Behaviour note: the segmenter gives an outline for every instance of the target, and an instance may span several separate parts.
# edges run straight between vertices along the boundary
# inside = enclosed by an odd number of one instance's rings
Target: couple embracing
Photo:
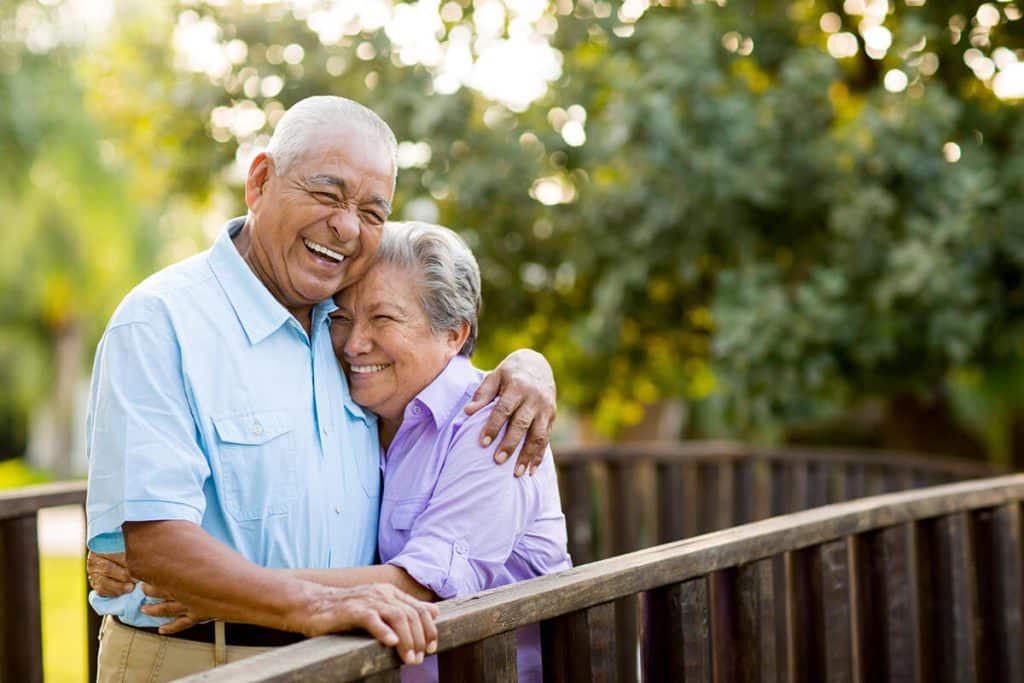
[[[125,298],[110,321],[96,353],[87,426],[90,463],[87,511],[91,605],[104,616],[99,659],[100,681],[170,680],[323,633],[362,629],[396,650],[405,663],[402,680],[436,680],[436,601],[568,568],[566,532],[547,440],[554,414],[554,382],[547,361],[531,351],[517,351],[486,376],[469,362],[477,340],[481,285],[478,265],[465,243],[448,228],[421,223],[388,223],[397,170],[395,135],[373,111],[342,97],[313,97],[297,102],[280,121],[266,150],[252,161],[244,188],[248,215],[228,222],[212,248],[149,277]],[[517,633],[519,680],[541,680],[539,632],[534,627]]]

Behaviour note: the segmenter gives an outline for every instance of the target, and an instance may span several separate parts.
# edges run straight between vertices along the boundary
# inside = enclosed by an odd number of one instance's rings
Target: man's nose
[[[360,226],[358,213],[358,209],[354,207],[345,206],[333,212],[328,220],[328,225],[334,232],[341,243],[347,243],[358,238],[360,233]]]

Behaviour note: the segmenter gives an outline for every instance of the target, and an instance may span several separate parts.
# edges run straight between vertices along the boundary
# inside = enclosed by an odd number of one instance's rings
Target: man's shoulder
[[[174,310],[199,304],[210,305],[210,288],[217,283],[208,262],[207,250],[166,267],[149,276],[133,288],[123,299],[110,320],[110,326],[134,323],[152,323],[162,318],[173,317]]]

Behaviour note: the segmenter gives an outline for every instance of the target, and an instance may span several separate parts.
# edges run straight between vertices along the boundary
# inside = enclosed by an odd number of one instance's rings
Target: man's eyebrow
[[[317,174],[309,177],[308,182],[312,184],[326,184],[335,186],[344,193],[346,186],[345,180],[329,174]],[[375,195],[370,199],[371,203],[378,205],[385,213],[385,215],[390,215],[392,211],[392,205],[380,195]]]
[[[326,184],[335,186],[344,192],[345,186],[345,181],[335,176],[327,174],[317,174],[309,177],[308,182],[315,184]]]

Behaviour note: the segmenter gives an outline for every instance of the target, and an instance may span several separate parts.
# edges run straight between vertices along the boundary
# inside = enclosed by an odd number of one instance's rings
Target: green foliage
[[[310,27],[319,3],[190,2],[124,4],[106,40],[74,55],[74,67],[54,74],[86,107],[65,107],[57,123],[24,102],[37,80],[3,70],[3,87],[18,101],[0,112],[0,149],[18,159],[13,168],[59,171],[68,185],[93,175],[106,185],[82,207],[56,209],[26,187],[16,194],[31,240],[56,229],[71,248],[52,268],[89,284],[89,310],[101,311],[133,272],[202,242],[167,216],[194,215],[219,201],[240,213],[243,162],[263,145],[282,110],[308,94],[332,93],[353,97],[380,112],[403,142],[429,144],[430,156],[400,171],[396,217],[430,213],[463,233],[478,255],[486,280],[480,356],[484,364],[523,344],[545,352],[559,375],[561,398],[611,431],[640,420],[644,406],[672,396],[706,400],[737,436],[837,412],[864,397],[946,393],[965,373],[1020,363],[1024,294],[1024,123],[1019,102],[999,101],[967,62],[1022,47],[1024,23],[1005,11],[992,29],[978,28],[975,5],[932,0],[917,7],[893,2],[884,18],[893,46],[870,59],[860,36],[854,57],[836,59],[827,48],[836,31],[858,35],[860,20],[835,2],[680,2],[648,9],[635,24],[606,2],[551,2],[544,15],[558,26],[550,41],[562,54],[561,74],[544,95],[520,112],[465,86],[450,95],[436,92],[434,67],[406,66],[386,30],[346,29],[325,40]],[[175,46],[183,29],[209,21],[228,60],[208,72],[183,65],[202,49]],[[90,226],[160,224],[160,230],[131,229],[104,281],[95,271],[96,245],[118,242],[114,232],[84,240],[82,215]],[[437,35],[442,44],[476,29],[473,4],[462,1]],[[30,301],[47,287],[4,261],[0,275]],[[50,129],[74,131],[62,151],[43,144]],[[906,75],[905,89],[890,93],[882,86],[890,69]],[[564,134],[567,119],[585,133],[586,141]],[[98,148],[108,150],[114,165],[95,162]],[[829,11],[838,25],[825,32],[822,16]],[[0,360],[13,347],[0,336]]]

